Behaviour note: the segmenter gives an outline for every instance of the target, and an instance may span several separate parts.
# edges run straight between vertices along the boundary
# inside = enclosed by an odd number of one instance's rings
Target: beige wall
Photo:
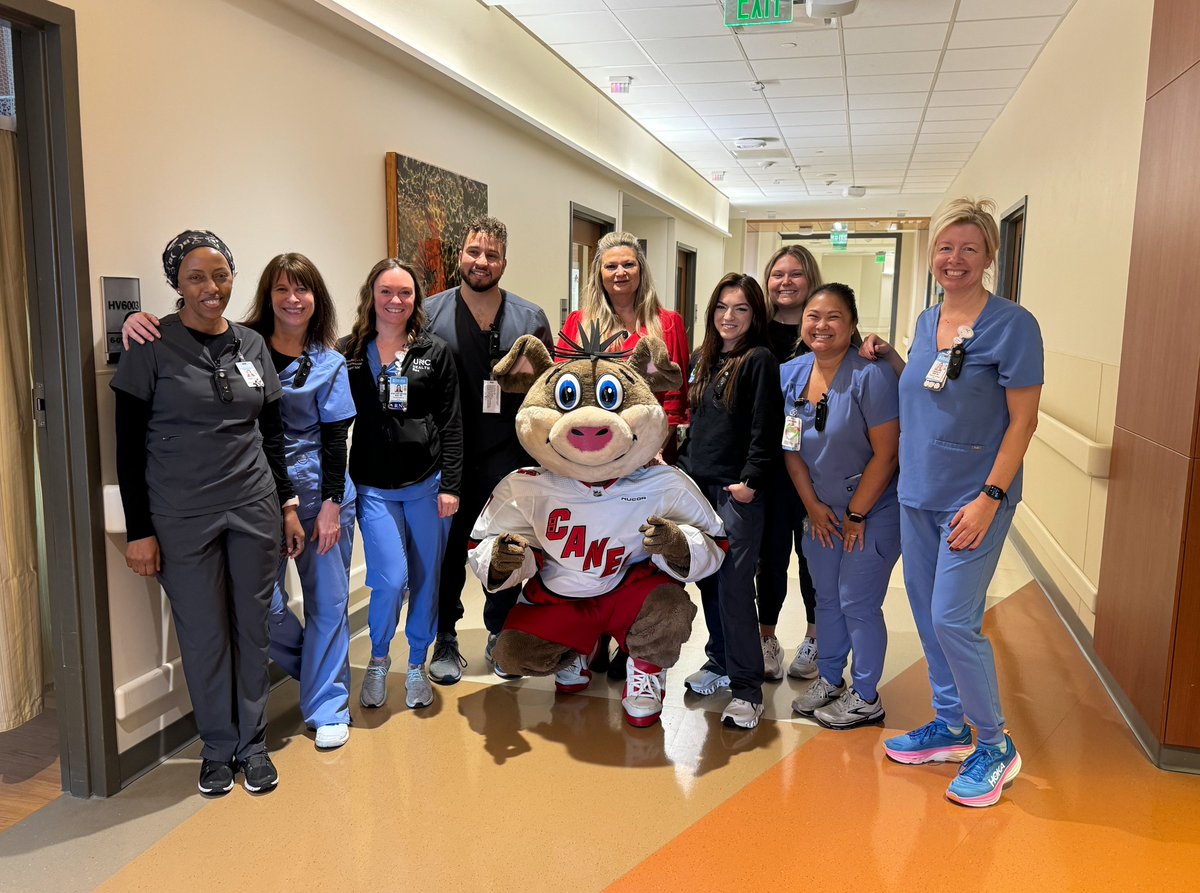
[[[1026,458],[1025,502],[1014,523],[1090,630],[1093,623],[1107,488],[1105,476],[1091,476],[1081,466],[1080,457],[1101,454],[1112,438],[1143,114],[1153,4],[1106,0],[1078,0],[947,194],[993,197],[1001,212],[1029,195],[1021,300],[1039,319],[1046,347],[1046,380],[1042,400],[1043,422]]]
[[[337,300],[343,330],[352,316],[354,294],[368,268],[386,253],[383,154],[395,150],[488,183],[490,211],[509,224],[507,287],[543,306],[553,321],[567,282],[570,201],[618,217],[622,191],[634,190],[664,213],[677,214],[676,237],[698,248],[701,282],[723,258],[723,198],[699,177],[676,184],[678,160],[657,144],[629,136],[644,165],[659,169],[653,192],[616,175],[610,166],[547,136],[517,115],[486,103],[452,77],[416,63],[393,43],[350,28],[316,2],[251,0],[72,0],[77,16],[88,237],[99,358],[103,329],[98,283],[101,276],[139,277],[144,306],[158,313],[171,309],[173,294],[162,282],[159,257],[164,242],[185,227],[212,228],[230,243],[241,270],[229,315],[243,315],[259,269],[276,252],[292,249],[308,254],[323,271]],[[160,590],[133,577],[123,565],[124,536],[108,537],[109,584],[121,750],[130,747],[188,709]],[[438,15],[410,3],[409,36],[432,44],[422,30],[461,16],[498,15],[472,0],[441,0]],[[538,52],[537,45],[509,23],[504,34],[514,59]],[[98,397],[103,430],[111,418],[110,369],[101,367]],[[110,436],[102,444],[106,484],[115,482]],[[541,82],[577,82],[564,68],[551,79],[543,59]],[[708,203],[707,219],[679,209]],[[609,113],[597,102],[588,113],[595,119]],[[353,584],[362,585],[362,561],[357,559]],[[609,133],[632,132],[616,122]]]

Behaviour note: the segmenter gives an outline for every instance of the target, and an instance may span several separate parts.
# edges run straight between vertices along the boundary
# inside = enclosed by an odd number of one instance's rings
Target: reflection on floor
[[[57,714],[53,706],[46,706],[38,716],[16,729],[0,733],[0,834],[59,797],[61,792]]]
[[[223,799],[206,801],[195,794],[195,747],[105,802],[56,801],[0,837],[0,890],[55,890],[277,890],[377,886],[401,890],[722,890],[798,884],[824,890],[959,889],[1033,890],[1192,889],[1200,852],[1200,778],[1158,772],[1147,762],[1055,614],[1016,556],[1005,552],[988,616],[1013,735],[1026,768],[998,806],[987,811],[954,807],[941,797],[954,769],[892,765],[880,757],[879,739],[928,719],[928,684],[898,578],[886,608],[892,638],[883,695],[888,726],[836,734],[790,716],[789,705],[802,683],[789,680],[767,687],[768,718],[752,733],[727,730],[717,720],[729,694],[683,699],[682,677],[702,661],[701,623],[672,677],[662,724],[642,731],[623,724],[618,685],[598,678],[584,695],[558,696],[547,679],[504,683],[484,674],[478,591],[472,593],[461,637],[470,673],[422,712],[403,708],[403,642],[396,643],[389,705],[374,711],[358,709],[350,743],[338,752],[317,753],[295,714],[295,683],[273,693],[271,735],[282,780],[278,792],[253,798],[239,788]],[[804,629],[803,610],[794,596],[779,627],[781,640],[794,647]],[[368,651],[361,637],[351,649],[357,686]]]

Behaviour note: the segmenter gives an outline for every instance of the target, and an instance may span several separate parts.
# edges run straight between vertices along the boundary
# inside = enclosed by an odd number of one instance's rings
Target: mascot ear
[[[554,365],[553,361],[543,343],[535,336],[527,334],[520,336],[506,355],[499,360],[493,371],[503,391],[525,394],[541,374]]]
[[[680,367],[670,360],[665,344],[657,338],[646,336],[639,340],[628,360],[628,364],[635,369],[647,380],[652,392],[660,393],[679,389],[684,381]]]

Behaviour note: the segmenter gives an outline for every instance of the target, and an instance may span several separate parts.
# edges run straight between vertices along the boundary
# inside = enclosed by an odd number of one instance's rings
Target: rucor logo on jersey
[[[586,572],[601,567],[600,577],[610,576],[620,570],[625,554],[625,546],[608,547],[609,537],[604,537],[597,540],[589,541],[585,524],[569,525],[571,513],[568,509],[560,508],[551,511],[547,518],[546,539],[550,541],[565,541],[559,557],[563,560],[583,558],[582,570]]]

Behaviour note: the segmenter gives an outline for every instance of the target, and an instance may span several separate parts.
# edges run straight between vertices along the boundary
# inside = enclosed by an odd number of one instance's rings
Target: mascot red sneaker
[[[494,370],[503,389],[527,394],[515,421],[519,441],[540,466],[515,471],[499,483],[472,530],[469,563],[489,593],[524,582],[523,592],[496,641],[493,657],[508,673],[555,676],[559,691],[581,691],[591,678],[586,664],[602,634],[611,635],[629,655],[623,705],[627,721],[636,726],[650,726],[659,718],[667,668],[676,664],[697,610],[681,584],[715,574],[724,558],[723,524],[692,480],[672,466],[649,466],[667,435],[667,419],[653,393],[680,388],[682,375],[659,340],[644,336],[631,351],[608,351],[618,338],[603,340],[595,328],[584,333],[557,365],[536,337],[522,336]]]

